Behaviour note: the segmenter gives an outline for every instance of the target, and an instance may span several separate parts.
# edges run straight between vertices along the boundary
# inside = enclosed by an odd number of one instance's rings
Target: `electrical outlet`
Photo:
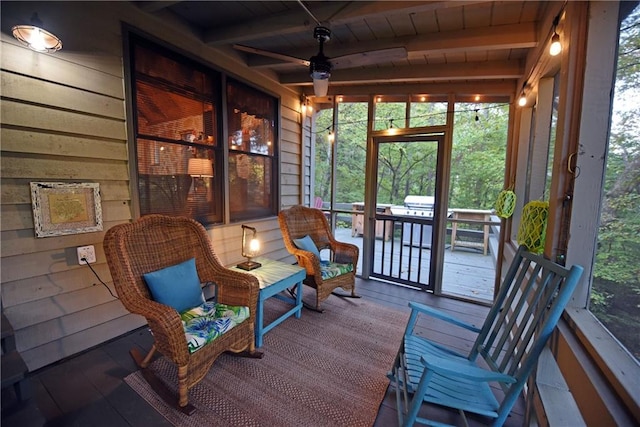
[[[89,245],[87,246],[77,247],[77,251],[78,259],[79,264],[83,265],[87,263],[96,263],[96,258],[95,249],[93,245]],[[82,259],[86,259],[86,262]]]

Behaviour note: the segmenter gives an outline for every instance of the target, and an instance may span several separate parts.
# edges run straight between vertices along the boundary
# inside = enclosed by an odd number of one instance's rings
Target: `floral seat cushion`
[[[189,352],[193,353],[208,343],[214,340],[245,320],[250,316],[249,308],[244,306],[233,306],[212,302],[205,302],[205,303],[181,313],[181,317],[187,341]]]
[[[323,261],[321,264],[321,274],[322,280],[328,280],[343,274],[349,273],[353,271],[353,266],[351,263],[345,264],[331,262],[327,261]]]

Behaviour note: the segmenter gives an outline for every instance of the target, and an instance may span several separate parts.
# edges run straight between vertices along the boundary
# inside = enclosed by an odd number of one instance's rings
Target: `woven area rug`
[[[389,383],[386,374],[391,367],[400,342],[408,314],[359,299],[345,299],[332,296],[322,304],[323,314],[304,309],[300,319],[290,318],[264,335],[263,360],[221,355],[203,381],[189,391],[190,403],[196,407],[196,413],[188,416],[170,407],[154,393],[139,371],[126,377],[125,382],[130,386],[175,426],[361,426],[372,426]],[[162,356],[150,366],[162,380],[175,392],[176,368]],[[272,298],[265,303],[265,317],[268,321],[284,307],[282,302]]]

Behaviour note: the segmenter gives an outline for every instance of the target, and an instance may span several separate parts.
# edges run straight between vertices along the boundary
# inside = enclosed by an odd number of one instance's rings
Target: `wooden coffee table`
[[[295,318],[300,318],[303,306],[302,299],[302,283],[306,276],[306,272],[304,268],[298,266],[264,258],[256,258],[255,261],[259,262],[263,265],[256,269],[249,271],[242,270],[234,266],[232,269],[255,276],[259,280],[260,288],[256,314],[255,337],[256,347],[261,347],[263,343],[263,335],[295,313]],[[265,327],[264,323],[264,301],[272,297],[281,300],[294,306]],[[282,293],[293,286],[296,298],[292,298]]]

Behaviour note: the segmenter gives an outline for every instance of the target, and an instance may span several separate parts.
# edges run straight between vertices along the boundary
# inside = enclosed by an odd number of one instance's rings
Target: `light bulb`
[[[518,104],[522,107],[526,106],[527,102],[527,99],[525,95],[524,94],[519,98]]]
[[[562,50],[562,46],[560,42],[560,38],[558,34],[554,33],[551,40],[551,46],[550,44],[549,54],[552,56],[557,56]]]
[[[249,249],[251,253],[256,254],[257,254],[260,249],[260,243],[258,239],[254,238],[250,240],[250,242]]]

